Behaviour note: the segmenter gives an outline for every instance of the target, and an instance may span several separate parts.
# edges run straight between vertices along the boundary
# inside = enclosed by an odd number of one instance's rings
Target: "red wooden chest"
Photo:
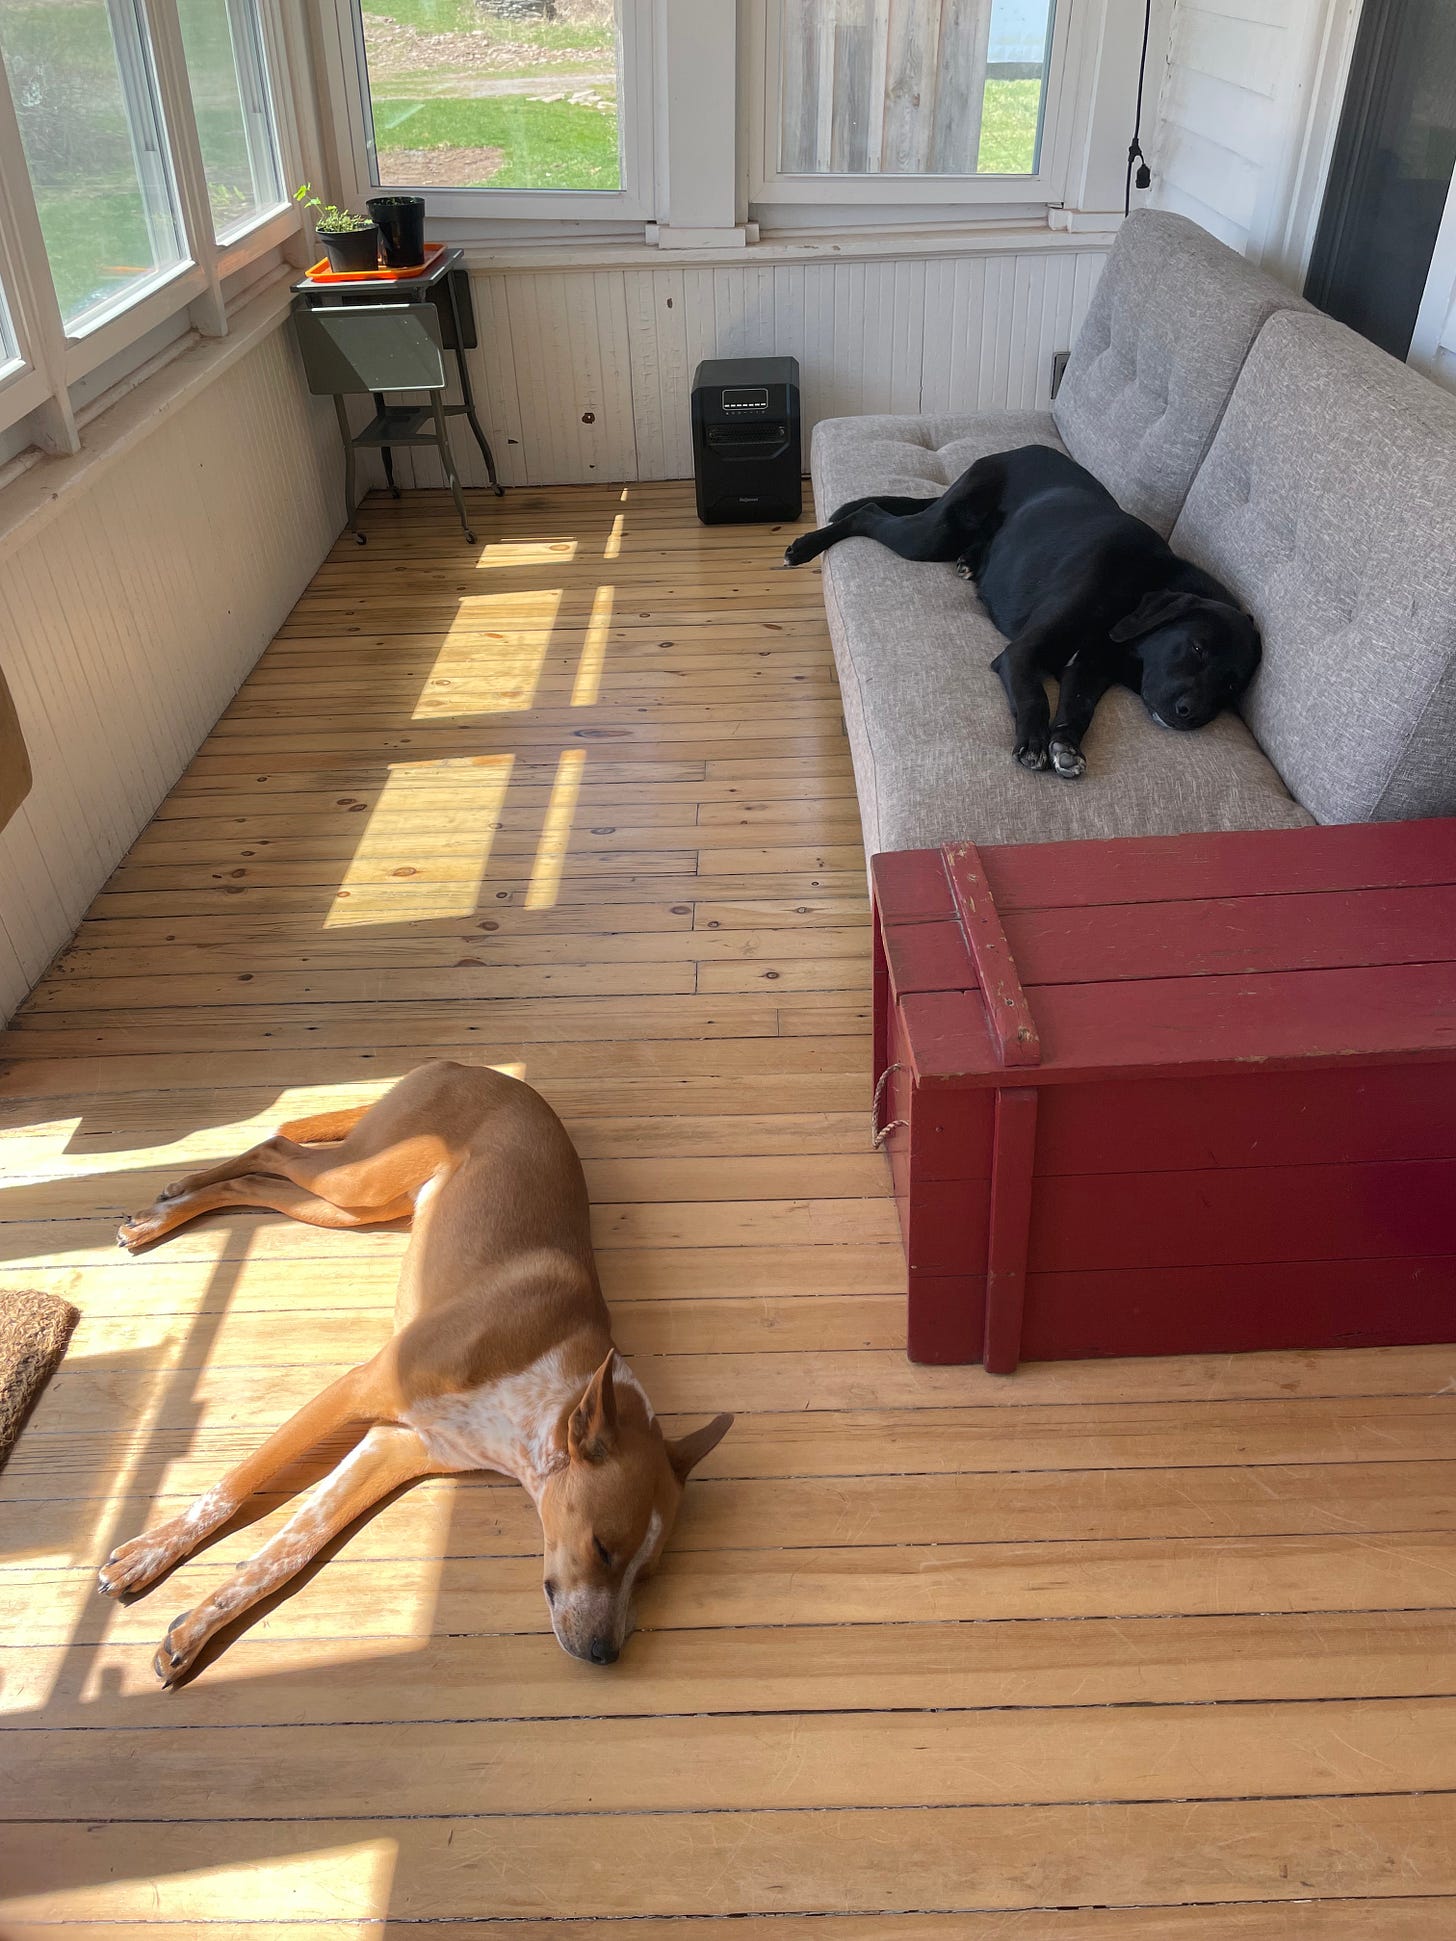
[[[874,858],[876,1118],[892,1167],[908,1264],[908,1352],[913,1360],[1013,1369],[1019,1360],[1456,1340],[1456,819],[1258,833],[909,852]]]

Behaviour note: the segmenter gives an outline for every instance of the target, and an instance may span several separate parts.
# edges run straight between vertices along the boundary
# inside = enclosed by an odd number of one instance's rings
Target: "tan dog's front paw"
[[[98,1574],[98,1589],[101,1595],[120,1596],[147,1588],[187,1554],[188,1545],[174,1522],[147,1532],[113,1550]]]
[[[117,1245],[133,1252],[159,1238],[168,1230],[171,1223],[166,1210],[159,1203],[129,1216],[120,1224],[117,1234]]]

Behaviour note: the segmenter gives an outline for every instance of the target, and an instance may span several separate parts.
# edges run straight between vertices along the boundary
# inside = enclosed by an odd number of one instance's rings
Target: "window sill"
[[[762,266],[815,262],[1021,254],[1047,250],[1102,250],[1111,247],[1116,231],[1110,228],[1073,231],[1039,223],[986,224],[973,226],[875,229],[772,234],[740,247],[672,249],[624,240],[463,244],[465,262],[471,270],[500,273],[578,269],[664,269],[722,265]]]
[[[27,541],[63,508],[73,492],[87,486],[155,428],[159,421],[182,407],[277,328],[289,312],[296,270],[286,264],[276,275],[253,289],[231,317],[227,336],[184,339],[160,366],[100,410],[87,424],[83,449],[74,455],[51,457],[38,454],[12,462],[10,481],[0,487],[0,557],[17,544]]]

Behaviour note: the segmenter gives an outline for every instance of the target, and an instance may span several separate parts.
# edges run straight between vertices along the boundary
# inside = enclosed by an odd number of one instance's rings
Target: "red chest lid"
[[[875,858],[872,873],[892,986],[906,1023],[918,1077],[926,1084],[1049,1082],[1136,1070],[1147,1075],[1244,1066],[1456,1055],[1456,819],[1302,830],[978,848],[966,843]]]

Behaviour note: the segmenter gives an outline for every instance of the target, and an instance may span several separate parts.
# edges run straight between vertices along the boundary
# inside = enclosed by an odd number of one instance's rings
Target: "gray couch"
[[[824,421],[813,435],[812,476],[821,520],[848,499],[875,492],[934,496],[981,455],[1035,441],[1068,450],[1135,512],[1241,595],[1264,635],[1265,662],[1241,709],[1190,735],[1159,730],[1133,695],[1117,689],[1102,702],[1085,744],[1090,771],[1075,783],[1015,766],[1005,697],[989,664],[1005,643],[950,565],[912,565],[865,538],[845,542],[824,557],[824,590],[869,854],[953,841],[1018,842],[1275,827],[1456,813],[1456,400],[1316,311],[1180,217],[1144,210],[1123,225],[1051,411],[954,418],[872,417]]]

